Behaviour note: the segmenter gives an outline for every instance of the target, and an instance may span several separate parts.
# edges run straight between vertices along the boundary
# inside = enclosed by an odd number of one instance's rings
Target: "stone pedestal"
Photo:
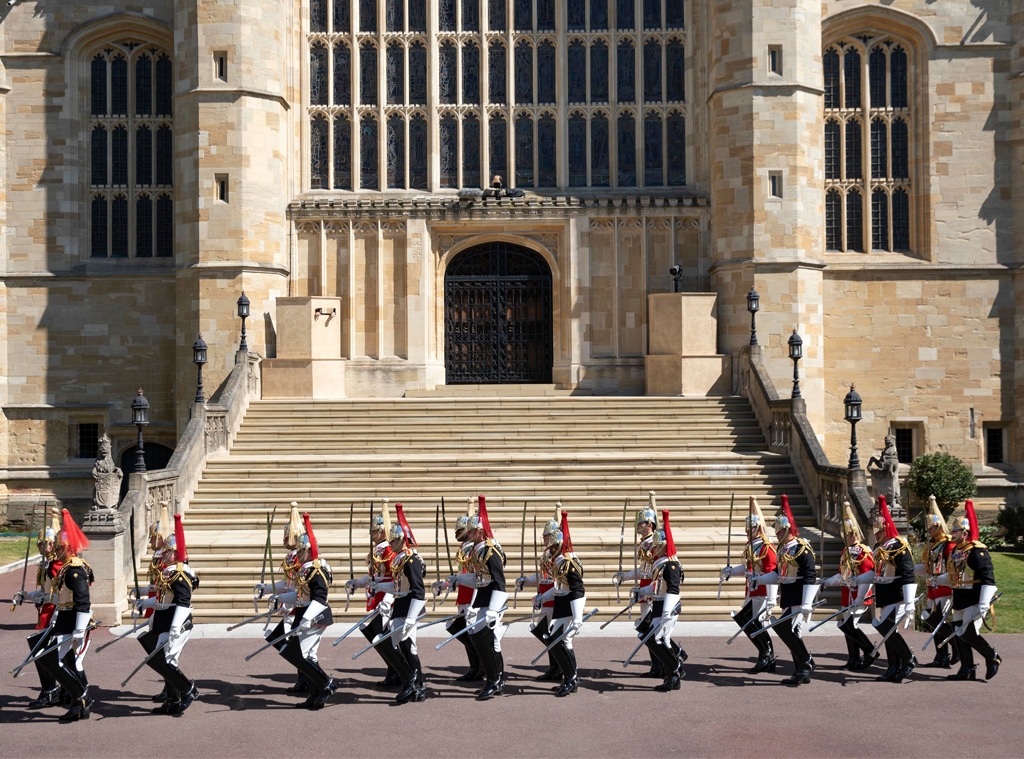
[[[716,295],[699,293],[666,293],[648,296],[649,320],[649,352],[645,359],[645,382],[647,395],[724,395],[731,391],[731,366],[727,356],[717,353],[717,320],[715,314]]]
[[[95,580],[90,589],[92,617],[100,626],[115,626],[121,624],[122,614],[128,610],[125,590],[129,583],[126,567],[130,566],[130,547],[127,543],[127,522],[116,509],[99,509],[87,512],[81,527],[91,543],[82,557],[94,568]]]
[[[262,364],[262,397],[267,398],[301,398],[328,399],[345,397],[345,361],[341,356],[341,300],[337,298],[318,297],[278,298],[276,302],[277,358],[264,360]]]

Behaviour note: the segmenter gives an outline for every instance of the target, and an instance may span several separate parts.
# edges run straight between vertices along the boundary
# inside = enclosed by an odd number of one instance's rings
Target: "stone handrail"
[[[818,527],[834,533],[841,533],[842,503],[848,498],[864,535],[870,534],[870,518],[872,503],[863,470],[851,470],[846,467],[833,465],[828,460],[807,418],[803,399],[781,399],[763,363],[760,346],[750,346],[744,350],[746,359],[739,362],[739,392],[748,399],[771,450],[787,453],[812,508]]]
[[[92,616],[101,624],[115,625],[121,623],[121,615],[129,608],[126,591],[133,578],[133,555],[141,556],[147,552],[148,527],[154,520],[161,501],[172,503],[173,512],[184,513],[208,458],[226,452],[243,419],[250,400],[260,395],[259,355],[238,352],[233,370],[208,403],[195,405],[192,418],[186,426],[165,469],[129,474],[129,491],[116,509],[105,509],[89,512],[82,526],[91,540],[89,559],[95,570],[96,580],[92,589]],[[134,531],[129,530],[134,513]]]

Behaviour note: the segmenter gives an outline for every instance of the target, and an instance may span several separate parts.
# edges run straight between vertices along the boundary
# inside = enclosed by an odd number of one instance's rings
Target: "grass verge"
[[[1002,633],[1019,634],[1024,632],[1024,551],[994,550],[991,554],[998,588],[1003,591],[1003,595],[994,606],[996,617],[995,632]]]

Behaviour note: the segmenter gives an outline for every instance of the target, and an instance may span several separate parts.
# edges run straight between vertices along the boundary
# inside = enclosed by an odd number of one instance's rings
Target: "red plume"
[[[980,532],[977,518],[972,499],[968,499],[965,504],[965,515],[968,521],[970,533],[969,537],[971,541],[978,541],[980,536]]]
[[[561,551],[562,555],[567,555],[573,552],[571,539],[569,531],[568,516],[567,511],[561,511],[561,523],[560,528],[563,537]]]
[[[415,538],[404,514],[403,504],[399,503],[396,503],[395,508],[398,522],[401,527],[409,545],[413,547],[417,547],[418,543]]]
[[[484,495],[478,495],[478,511],[480,523],[486,538],[493,539],[494,537],[489,521],[486,510],[485,497]]]
[[[898,531],[888,509],[886,499],[884,495],[879,495],[878,498],[879,513],[885,523],[885,539],[888,540],[899,537]]]
[[[666,545],[666,556],[671,557],[676,555],[676,548],[669,521],[669,510],[662,510],[662,516],[663,520],[662,527],[665,533]],[[788,503],[786,503],[786,507],[788,510]]]
[[[70,556],[78,556],[89,547],[90,542],[73,519],[69,511],[66,508],[62,510],[62,541],[67,547],[67,551]]]
[[[793,538],[799,536],[799,530],[797,524],[790,508],[788,495],[784,493],[781,497],[782,506],[781,507],[784,514],[790,524],[790,534]]]
[[[182,518],[182,514],[175,514],[174,518],[175,522],[174,532],[175,534],[175,554],[176,562],[185,563],[188,561]]]
[[[319,559],[318,545],[311,526],[310,517],[309,512],[304,512],[302,516],[306,533],[310,545],[311,559]]]

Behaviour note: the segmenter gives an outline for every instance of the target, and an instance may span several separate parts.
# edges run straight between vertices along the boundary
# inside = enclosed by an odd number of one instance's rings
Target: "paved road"
[[[150,698],[162,685],[147,667],[121,691],[120,683],[144,656],[140,645],[128,639],[97,653],[94,648],[111,639],[110,630],[97,631],[86,665],[97,703],[90,720],[64,726],[56,721],[63,709],[25,710],[38,687],[33,671],[14,679],[7,673],[28,654],[24,638],[35,617],[29,608],[8,612],[0,607],[0,741],[3,757],[133,757],[146,755],[190,757],[366,757],[377,755],[416,757],[682,756],[733,757],[761,754],[790,757],[940,757],[963,752],[942,741],[954,739],[953,728],[970,730],[983,739],[972,741],[965,754],[975,757],[1019,757],[1023,754],[1018,729],[1024,636],[992,636],[1006,663],[993,682],[946,682],[942,671],[920,669],[901,686],[872,680],[880,671],[852,674],[841,670],[846,648],[830,624],[808,638],[819,668],[811,684],[794,689],[778,685],[792,670],[787,659],[776,674],[747,675],[755,649],[742,639],[725,645],[735,626],[713,623],[682,625],[678,638],[690,654],[682,690],[666,694],[651,690],[657,682],[641,676],[647,667],[620,664],[636,642],[626,626],[611,626],[602,634],[587,628],[576,641],[583,683],[578,694],[556,700],[547,684],[533,681],[542,668],[528,664],[540,649],[523,625],[513,626],[503,645],[511,682],[505,697],[477,703],[474,687],[453,682],[465,663],[457,642],[435,651],[439,636],[420,640],[430,696],[423,704],[392,705],[393,691],[374,686],[384,673],[373,651],[354,661],[350,657],[364,645],[355,635],[334,648],[326,638],[320,660],[342,685],[325,710],[313,713],[292,708],[298,699],[283,692],[292,681],[288,666],[272,651],[244,661],[261,643],[258,625],[225,636],[223,626],[201,626],[184,652],[181,668],[196,681],[202,696],[181,719],[152,715]],[[20,572],[0,573],[0,599],[9,598],[20,582]],[[911,632],[910,643],[919,650],[927,636]]]

